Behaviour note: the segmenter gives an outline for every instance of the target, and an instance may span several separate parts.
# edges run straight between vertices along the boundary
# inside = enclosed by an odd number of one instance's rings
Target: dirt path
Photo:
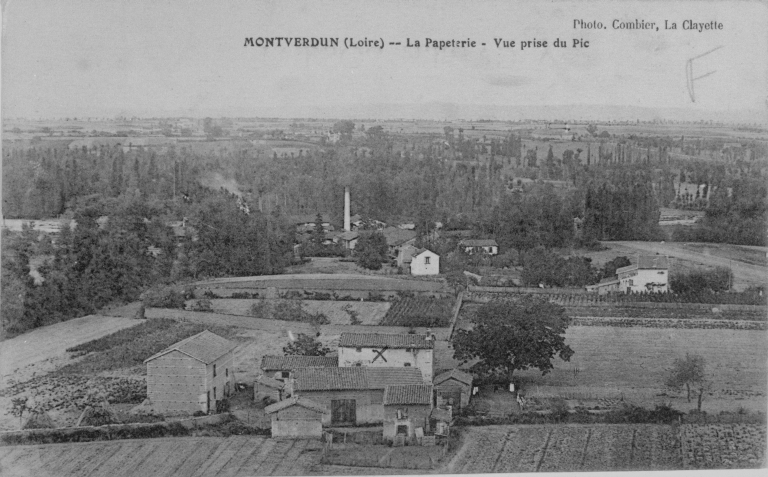
[[[768,277],[768,268],[759,265],[748,263],[734,259],[705,252],[700,252],[681,243],[669,243],[627,241],[605,242],[609,247],[614,244],[635,249],[643,253],[656,254],[664,254],[670,257],[686,260],[704,265],[730,267],[734,275],[734,289],[741,290],[753,285],[765,284]]]
[[[40,328],[8,340],[0,342],[0,388],[6,388],[9,379],[20,383],[29,379],[35,374],[42,374],[52,370],[59,365],[69,361],[66,351],[67,348],[96,339],[122,329],[137,325],[143,321],[127,318],[90,315],[85,317],[75,319]]]

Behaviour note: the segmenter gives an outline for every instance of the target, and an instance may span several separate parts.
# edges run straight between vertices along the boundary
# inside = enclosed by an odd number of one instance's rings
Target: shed
[[[292,370],[297,368],[318,367],[338,367],[338,357],[288,355],[289,356],[267,355],[262,357],[261,368],[264,376],[268,376],[278,380],[284,380],[289,378]]]
[[[163,412],[183,412],[192,413],[196,411],[215,412],[220,401],[229,396],[234,384],[234,350],[236,345],[228,340],[206,330],[176,343],[148,358],[144,362],[147,366],[147,395],[154,409]]]
[[[429,419],[433,406],[433,389],[431,385],[425,384],[417,384],[415,385],[392,385],[385,388],[383,400],[384,407],[383,438],[392,439],[398,434],[402,434],[409,438],[414,438],[416,427],[429,431]]]
[[[265,375],[261,375],[254,381],[254,400],[260,400],[265,398],[269,398],[275,401],[281,401],[285,384],[284,382]]]
[[[433,385],[435,386],[436,398],[436,402],[438,406],[450,405],[457,409],[467,406],[470,402],[473,380],[473,376],[458,369],[451,369],[451,370],[441,373],[434,378]]]
[[[329,414],[329,410],[325,406],[306,398],[295,396],[294,397],[268,406],[264,410],[266,415],[271,415],[272,438],[321,438],[323,416]]]

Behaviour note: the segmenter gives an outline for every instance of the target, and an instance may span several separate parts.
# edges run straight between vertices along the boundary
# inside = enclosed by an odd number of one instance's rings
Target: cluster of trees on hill
[[[189,216],[187,241],[179,248],[172,228],[167,226],[168,210],[174,205],[145,201],[138,197],[105,198],[98,195],[83,197],[76,202],[73,210],[76,227],[64,226],[54,243],[38,240],[38,234],[26,225],[20,235],[7,234],[3,237],[2,264],[2,317],[4,331],[13,334],[78,316],[89,314],[108,304],[134,301],[149,287],[187,278],[280,273],[292,258],[293,230],[279,215],[267,216],[256,211],[246,213],[242,202],[228,193],[209,191],[200,201],[184,205],[183,212]],[[32,257],[45,260],[37,269],[43,283],[36,283],[29,270]]]

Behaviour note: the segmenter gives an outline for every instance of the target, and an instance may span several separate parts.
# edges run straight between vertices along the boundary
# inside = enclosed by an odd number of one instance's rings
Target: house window
[[[631,278],[629,281],[629,286],[633,286],[633,281]]]
[[[281,376],[284,380],[285,379],[289,378],[290,374],[290,372],[288,371],[283,371],[281,372]]]
[[[216,377],[216,364],[213,364],[213,377]]]
[[[359,347],[357,347],[356,350],[356,352],[360,352],[363,350]]]
[[[228,368],[225,368],[225,376],[228,377]]]
[[[411,365],[412,364],[407,362],[405,363],[404,364],[405,367],[410,367]]]
[[[412,348],[406,348],[406,352],[410,352],[408,353],[412,352]]]
[[[425,257],[425,265],[429,265],[430,263],[430,257]]]
[[[217,394],[216,387],[214,387],[213,390],[213,395],[215,401],[217,398]]]
[[[354,365],[357,367],[361,367],[361,363],[359,362]]]

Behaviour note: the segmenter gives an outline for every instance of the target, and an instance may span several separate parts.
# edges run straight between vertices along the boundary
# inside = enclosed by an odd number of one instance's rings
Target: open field
[[[2,387],[6,387],[10,378],[17,382],[21,382],[31,378],[33,374],[39,374],[52,370],[58,365],[70,361],[65,349],[108,335],[122,329],[138,325],[143,321],[127,318],[90,315],[85,317],[70,320],[37,329],[11,339],[0,342],[0,373],[2,377]]]
[[[597,252],[578,253],[591,258],[594,266],[600,266],[618,256],[627,256],[634,262],[634,257],[638,254],[663,254],[672,258],[670,265],[671,272],[696,268],[706,268],[720,266],[732,268],[734,276],[733,289],[740,291],[752,286],[765,286],[768,275],[768,270],[765,253],[768,249],[763,247],[750,247],[726,244],[658,242],[622,241],[614,242],[600,242],[609,249]]]
[[[351,315],[346,310],[357,314],[361,324],[368,325],[378,325],[382,320],[392,305],[391,302],[330,301],[322,300],[301,300],[297,301],[306,312],[313,314],[321,313],[328,317],[331,324],[340,325],[351,324]],[[212,299],[211,303],[213,312],[219,313],[246,316],[251,316],[250,310],[253,305],[264,300],[254,299]]]
[[[242,289],[246,288],[261,289],[272,287],[280,289],[321,289],[336,290],[341,294],[346,290],[387,291],[398,291],[443,292],[448,291],[444,282],[429,280],[401,279],[371,275],[347,274],[296,274],[292,275],[280,275],[228,278],[215,279],[198,282],[194,285],[200,288],[235,288]]]
[[[665,371],[677,357],[683,357],[686,352],[699,353],[705,357],[709,374],[713,383],[712,391],[703,401],[702,410],[712,414],[723,410],[736,411],[740,406],[750,411],[765,411],[768,373],[768,350],[765,346],[766,332],[716,329],[625,328],[581,326],[571,326],[566,332],[566,342],[576,352],[569,363],[555,358],[552,372],[543,377],[536,369],[515,373],[522,382],[523,394],[557,395],[575,390],[592,396],[615,397],[620,391],[628,401],[647,407],[669,402],[674,408],[685,411],[695,408],[696,402],[687,403],[684,393],[672,393],[663,386]]]

